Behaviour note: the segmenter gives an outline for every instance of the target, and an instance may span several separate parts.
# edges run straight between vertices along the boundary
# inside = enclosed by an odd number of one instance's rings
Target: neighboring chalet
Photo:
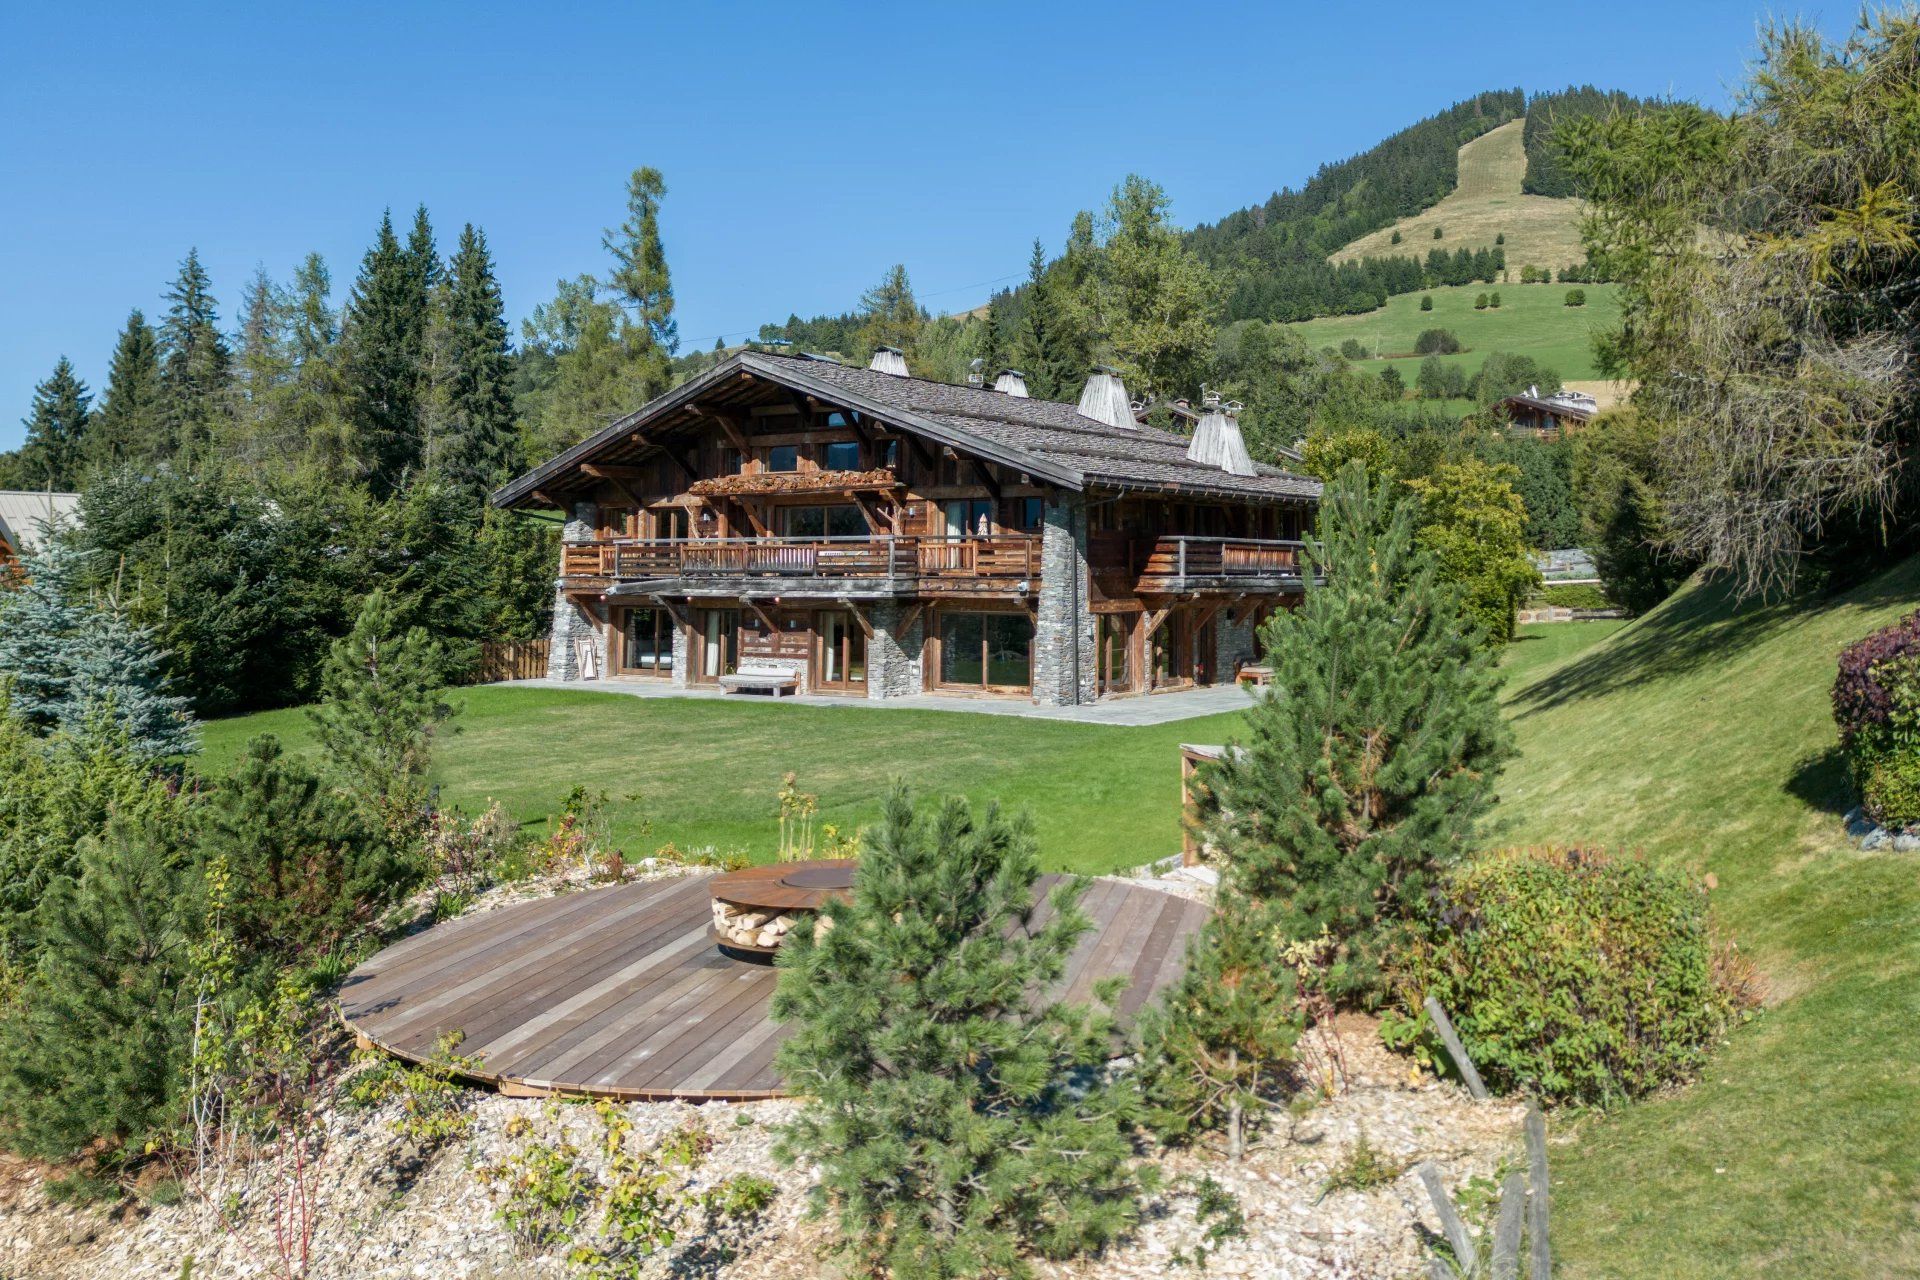
[[[38,545],[43,527],[71,521],[77,517],[79,494],[61,492],[0,490],[0,569],[10,565]]]
[[[1511,431],[1529,432],[1541,438],[1552,439],[1576,433],[1590,423],[1598,412],[1598,402],[1594,396],[1578,391],[1558,391],[1542,398],[1537,387],[1529,387],[1527,394],[1509,396],[1492,406],[1494,413],[1506,417]]]
[[[866,369],[817,359],[742,351],[498,490],[491,500],[503,508],[554,507],[567,514],[548,670],[558,680],[612,677],[887,698],[925,693],[1018,697],[1049,706],[1233,680],[1255,651],[1255,625],[1274,609],[1299,598],[1302,536],[1319,497],[1319,483],[1250,460],[1229,407],[1209,406],[1191,439],[1139,425],[1119,377],[1096,370],[1077,406],[1029,398],[1021,375],[1002,370],[991,389],[912,378],[900,353],[883,348]]]

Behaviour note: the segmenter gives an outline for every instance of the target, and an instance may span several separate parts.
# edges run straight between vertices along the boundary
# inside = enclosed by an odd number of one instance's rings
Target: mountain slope
[[[1506,261],[1516,280],[1525,264],[1556,269],[1585,261],[1585,251],[1578,234],[1582,202],[1523,193],[1529,162],[1524,142],[1525,122],[1515,119],[1461,146],[1457,160],[1459,179],[1456,189],[1428,209],[1348,243],[1329,256],[1336,263],[1362,258],[1407,255],[1424,258],[1431,249],[1494,248],[1497,235],[1503,235]],[[1443,238],[1434,239],[1435,227],[1443,229]],[[1397,232],[1402,242],[1392,243]]]
[[[1570,661],[1547,668],[1508,694],[1522,755],[1501,782],[1503,837],[1515,842],[1600,842],[1713,873],[1715,915],[1770,980],[1774,1007],[1738,1032],[1691,1088],[1584,1124],[1574,1145],[1554,1151],[1555,1274],[1577,1277],[1870,1277],[1920,1275],[1920,1039],[1920,876],[1913,855],[1861,852],[1844,837],[1840,817],[1850,803],[1827,700],[1841,646],[1920,604],[1920,560],[1910,561],[1833,600],[1735,608],[1722,588],[1695,586]]]

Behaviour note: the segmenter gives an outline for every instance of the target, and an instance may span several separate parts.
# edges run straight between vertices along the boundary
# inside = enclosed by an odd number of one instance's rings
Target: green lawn
[[[1560,661],[1595,644],[1628,623],[1620,619],[1597,619],[1582,621],[1523,625],[1501,658],[1501,669],[1510,687],[1530,678],[1543,668]]]
[[[1420,294],[1395,295],[1379,310],[1358,315],[1320,318],[1292,325],[1314,347],[1337,346],[1354,337],[1376,356],[1401,356],[1393,360],[1374,358],[1358,362],[1358,367],[1373,373],[1392,364],[1412,388],[1421,358],[1412,354],[1419,332],[1434,327],[1450,329],[1468,350],[1443,360],[1461,365],[1471,376],[1491,351],[1524,354],[1543,362],[1566,380],[1589,380],[1601,377],[1594,365],[1589,335],[1618,323],[1617,285],[1504,284],[1439,287],[1429,291],[1435,302],[1432,312],[1419,311]],[[1479,293],[1500,292],[1503,306],[1478,312],[1473,305]],[[1584,307],[1570,309],[1563,304],[1567,290],[1583,288],[1588,300]]]
[[[1759,1020],[1740,1030],[1693,1087],[1583,1124],[1576,1145],[1555,1151],[1554,1243],[1562,1274],[1577,1277],[1871,1277],[1920,1275],[1920,864],[1913,855],[1862,854],[1844,839],[1840,819],[1849,802],[1827,701],[1840,647],[1920,603],[1920,560],[1837,599],[1808,606],[1734,609],[1720,590],[1694,588],[1572,658],[1537,665],[1507,692],[1522,754],[1501,782],[1504,838],[1527,842],[1600,841],[1713,873],[1716,917],[1767,974],[1775,1002]]]
[[[758,861],[772,860],[776,841],[776,795],[783,771],[796,770],[801,788],[820,796],[821,820],[848,830],[876,819],[890,778],[898,774],[925,794],[959,793],[1033,811],[1047,868],[1097,873],[1138,865],[1179,850],[1179,743],[1221,741],[1238,730],[1238,714],[1145,728],[1097,726],[965,713],[710,700],[644,699],[614,693],[476,687],[452,695],[463,708],[436,758],[436,775],[450,800],[473,812],[495,797],[522,823],[543,823],[575,784],[608,793],[615,836],[630,859],[670,841],[684,848],[746,849]],[[220,773],[254,733],[273,732],[295,749],[310,741],[305,712],[290,709],[215,722],[204,728],[202,768]]]

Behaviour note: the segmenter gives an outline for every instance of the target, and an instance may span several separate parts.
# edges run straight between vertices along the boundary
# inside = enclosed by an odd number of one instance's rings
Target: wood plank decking
[[[377,954],[350,974],[338,999],[343,1018],[358,1035],[396,1056],[422,1061],[449,1031],[463,1033],[458,1053],[478,1059],[477,1078],[510,1091],[643,1099],[744,1100],[783,1093],[771,1060],[784,1032],[767,1014],[776,974],[771,966],[729,957],[710,938],[709,876],[688,876],[566,894],[455,920],[422,932]],[[1144,885],[1102,879],[1081,900],[1095,927],[1080,942],[1063,982],[1068,997],[1086,1000],[1101,978],[1120,975],[1131,981],[1119,1005],[1128,1018],[1179,972],[1187,940],[1207,915],[1203,905]],[[1058,877],[1042,877],[1042,893]]]

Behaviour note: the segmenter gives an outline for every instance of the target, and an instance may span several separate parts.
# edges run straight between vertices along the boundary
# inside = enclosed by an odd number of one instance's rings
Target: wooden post
[[[1474,1241],[1460,1217],[1436,1167],[1430,1160],[1418,1165],[1416,1172],[1426,1189],[1441,1223],[1444,1235],[1454,1251],[1459,1271],[1464,1276],[1471,1276],[1478,1270],[1478,1255]]]
[[[1490,1263],[1491,1280],[1519,1280],[1519,1258],[1527,1195],[1526,1176],[1516,1170],[1508,1176],[1503,1185],[1494,1234]]]
[[[1551,1280],[1551,1256],[1548,1233],[1549,1215],[1549,1189],[1544,1117],[1536,1104],[1529,1108],[1524,1125],[1525,1139],[1528,1152],[1530,1189],[1527,1226],[1530,1240],[1530,1280]]]
[[[1427,996],[1424,1001],[1424,1007],[1461,1075],[1471,1096],[1478,1101],[1486,1101],[1490,1095],[1446,1013],[1433,996]]]

